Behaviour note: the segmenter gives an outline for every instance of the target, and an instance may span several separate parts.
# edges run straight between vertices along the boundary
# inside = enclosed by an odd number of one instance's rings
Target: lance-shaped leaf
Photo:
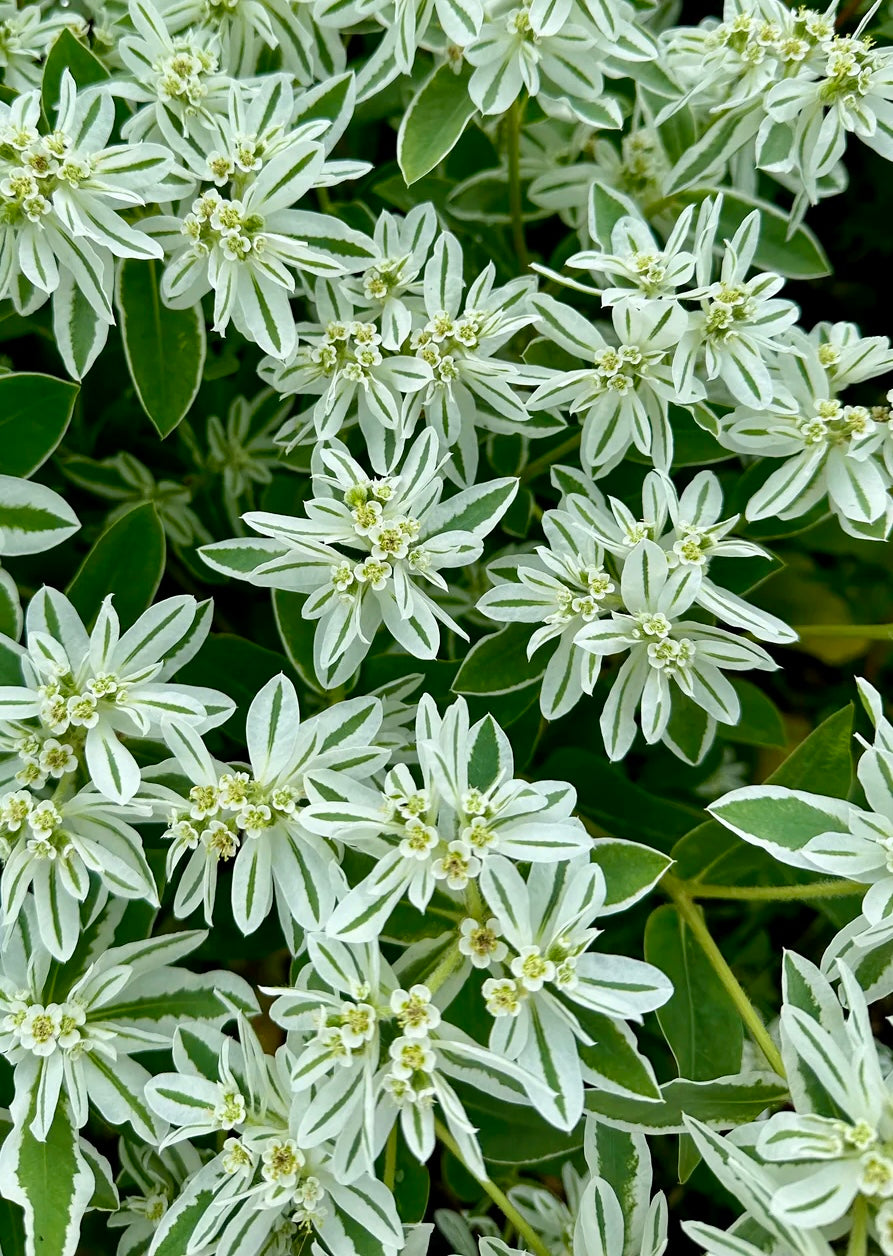
[[[61,496],[44,485],[13,476],[0,475],[0,554],[9,556],[40,553],[62,543],[80,527],[76,514]]]
[[[190,409],[201,381],[206,351],[205,321],[200,306],[174,310],[164,305],[160,296],[160,266],[156,261],[127,258],[120,264],[116,286],[116,298],[127,365],[140,403],[160,435],[164,437],[174,430]]]
[[[21,372],[0,376],[0,447],[3,451],[2,467],[7,476],[31,476],[52,453],[67,430],[78,391],[77,385],[47,375]]]
[[[5,1197],[23,1207],[26,1241],[26,1256],[75,1256],[79,1242],[81,1221],[94,1192],[94,1175],[80,1148],[80,1141],[67,1104],[59,1104],[44,1142],[39,1142],[29,1128],[35,1115],[36,1095],[33,1096],[24,1120],[9,1133],[0,1147],[0,1188]]]
[[[468,81],[472,72],[464,63],[458,75],[445,63],[421,87],[404,115],[398,135],[398,161],[406,183],[411,185],[433,170],[455,148],[476,108],[468,93]]]

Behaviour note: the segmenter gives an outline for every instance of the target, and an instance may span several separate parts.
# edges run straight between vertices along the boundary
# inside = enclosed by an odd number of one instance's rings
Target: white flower
[[[314,452],[314,496],[307,504],[307,518],[251,512],[245,522],[270,539],[259,546],[264,558],[249,571],[232,563],[240,548],[258,552],[258,542],[237,540],[206,547],[200,552],[210,566],[269,587],[295,588],[310,595],[303,608],[303,617],[319,621],[313,646],[317,676],[327,688],[343,682],[365,657],[377,629],[382,622],[398,643],[416,657],[435,658],[440,641],[439,621],[463,637],[465,632],[425,589],[426,584],[446,593],[449,588],[439,569],[466,566],[481,554],[484,536],[494,528],[517,492],[517,481],[507,477],[470,488],[443,502],[436,436],[428,430],[414,442],[400,465],[384,480],[373,480],[339,441]]]
[[[471,98],[484,115],[504,114],[525,88],[549,112],[558,112],[561,102],[579,117],[596,125],[619,126],[621,118],[617,103],[604,94],[598,54],[605,55],[615,30],[599,30],[590,16],[591,11],[578,6],[571,21],[571,3],[556,6],[516,5],[513,0],[499,0],[488,6],[488,16],[478,36],[465,51],[466,60],[475,67],[468,87]],[[641,52],[628,42],[617,48],[622,59],[648,56],[643,43]],[[618,24],[626,33],[632,26],[621,18]]]
[[[893,504],[890,497],[891,471],[884,451],[889,444],[889,411],[844,404],[836,395],[838,388],[890,368],[888,345],[871,340],[850,342],[845,358],[832,340],[818,342],[792,330],[787,339],[794,353],[780,357],[774,397],[768,407],[739,406],[721,423],[720,438],[730,449],[785,460],[748,502],[747,518],[797,518],[827,498],[842,528],[853,536],[883,539],[893,522]],[[846,359],[859,361],[858,346],[863,347],[864,367],[847,370]]]
[[[574,641],[600,658],[630,651],[617,676],[599,721],[610,759],[623,758],[631,745],[636,733],[635,713],[640,704],[642,730],[648,745],[666,738],[672,749],[676,741],[668,730],[675,688],[704,711],[702,739],[695,756],[701,757],[713,738],[715,721],[733,724],[739,719],[740,702],[723,670],[772,669],[776,666],[763,648],[724,630],[681,618],[695,601],[701,576],[700,567],[683,564],[671,570],[666,553],[651,541],[641,541],[624,563],[620,589],[625,611],[582,626]]]
[[[140,796],[169,822],[165,835],[172,841],[166,864],[169,876],[188,853],[174,900],[175,914],[185,917],[203,903],[207,922],[212,922],[221,863],[233,862],[231,893],[233,916],[244,934],[253,933],[265,920],[275,900],[284,935],[297,946],[296,926],[318,928],[331,912],[344,881],[331,846],[303,823],[308,783],[318,771],[335,778],[360,777],[384,765],[389,751],[374,745],[382,710],[376,697],[352,699],[302,721],[294,685],[281,673],[263,687],[250,706],[247,723],[250,772],[228,772],[212,759],[198,735],[168,723],[163,731],[189,784],[183,794],[168,786],[169,771],[159,770],[162,781],[154,784],[151,770]],[[338,763],[348,753],[351,765],[339,772]]]
[[[508,952],[507,944],[502,940],[502,929],[496,917],[491,917],[482,923],[472,917],[467,917],[461,922],[459,945],[460,953],[467,956],[475,968],[485,969],[504,960]]]
[[[0,960],[0,1049],[14,1069],[15,1095],[11,1110],[16,1125],[28,1117],[30,1130],[40,1142],[46,1139],[64,1095],[76,1129],[86,1124],[89,1104],[118,1126],[126,1120],[140,1139],[155,1145],[163,1129],[146,1109],[142,1094],[150,1073],[131,1055],[170,1047],[177,1017],[158,1008],[158,990],[192,998],[193,1012],[205,1031],[230,1019],[238,1006],[250,1012],[256,1005],[247,985],[232,974],[212,973],[200,976],[170,966],[170,957],[187,954],[199,939],[184,934],[141,944],[138,957],[128,945],[114,946],[120,915],[102,914],[93,924],[103,949],[95,961],[85,955],[57,964],[35,931],[35,912],[29,903],[7,936]],[[56,1000],[44,999],[43,989],[51,984]]]
[[[67,69],[62,77],[54,130],[47,134],[40,132],[41,92],[28,92],[0,107],[0,297],[10,296],[20,313],[30,312],[67,283],[73,283],[84,295],[99,321],[114,323],[109,283],[112,256],[146,259],[161,257],[161,247],[141,230],[130,225],[119,211],[125,206],[143,206],[150,191],[170,170],[174,160],[165,146],[144,144],[138,153],[128,145],[108,145],[115,118],[112,96],[88,90],[79,93]]]
[[[439,1010],[431,1003],[432,995],[428,988],[420,983],[411,987],[409,991],[397,990],[391,995],[390,1006],[406,1039],[423,1039],[440,1024],[441,1016]]]
[[[573,415],[581,415],[583,426],[581,456],[584,467],[600,477],[618,464],[632,445],[649,456],[659,469],[668,470],[673,454],[673,438],[668,415],[670,401],[684,406],[700,398],[689,380],[677,381],[672,370],[678,347],[688,334],[689,316],[679,303],[628,298],[612,310],[616,343],[610,343],[581,314],[547,296],[538,294],[532,299],[545,335],[587,365],[574,371],[552,372],[530,397],[530,409],[565,408]]]
[[[377,853],[376,867],[344,896],[326,926],[332,934],[354,941],[371,941],[403,894],[419,911],[425,911],[439,879],[449,893],[459,893],[478,878],[495,850],[517,860],[539,862],[562,861],[588,848],[590,839],[572,813],[575,797],[570,787],[551,783],[551,789],[513,779],[510,745],[501,730],[487,720],[471,726],[466,703],[460,699],[441,718],[427,694],[420,702],[416,726],[416,742],[423,783],[421,789],[406,764],[399,764],[386,774],[383,791],[328,774],[319,792],[310,782],[312,800],[304,815],[306,826],[325,837]],[[494,736],[499,744],[498,764],[491,763],[492,779],[479,781],[470,789],[471,750],[480,739]]]
[[[208,615],[191,596],[175,597],[154,605],[123,635],[110,597],[106,599],[90,635],[66,596],[46,587],[31,600],[26,617],[27,648],[22,657],[24,685],[0,687],[0,744],[18,754],[22,764],[21,780],[40,789],[50,772],[49,760],[65,765],[71,756],[53,749],[61,737],[89,770],[92,784],[103,797],[123,805],[131,800],[140,786],[140,772],[136,760],[118,737],[147,737],[160,732],[163,721],[207,730],[224,721],[233,709],[232,701],[216,691],[170,683],[168,678],[197,651],[209,629]],[[22,721],[34,721],[35,746],[21,753]]]

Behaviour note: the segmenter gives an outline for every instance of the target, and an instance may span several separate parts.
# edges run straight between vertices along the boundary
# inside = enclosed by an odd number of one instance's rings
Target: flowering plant
[[[887,1031],[893,986],[893,716],[891,712],[893,373],[884,259],[893,249],[882,210],[893,152],[893,10],[886,0],[708,0],[0,0],[0,1256],[687,1256],[893,1256],[893,1077]]]

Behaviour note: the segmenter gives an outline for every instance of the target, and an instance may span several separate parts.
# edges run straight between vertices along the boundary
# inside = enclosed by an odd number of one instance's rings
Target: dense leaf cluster
[[[821,11],[773,0],[240,0],[0,1],[0,1256],[664,1256],[893,1256],[893,728],[887,708],[893,473],[893,359],[881,267],[891,253],[883,202],[893,151],[893,23],[881,4],[839,2]]]

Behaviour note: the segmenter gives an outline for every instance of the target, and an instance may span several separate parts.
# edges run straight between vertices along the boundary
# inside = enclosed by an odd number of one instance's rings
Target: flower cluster
[[[548,544],[529,554],[498,558],[489,569],[495,585],[478,602],[479,609],[498,622],[539,624],[528,641],[529,656],[548,645],[553,648],[542,679],[540,704],[546,718],[559,718],[594,690],[604,657],[629,652],[605,704],[601,725],[609,757],[622,758],[635,736],[634,713],[641,702],[642,731],[648,744],[662,739],[683,758],[693,756],[674,739],[671,721],[673,696],[688,698],[703,712],[703,732],[694,742],[696,760],[710,748],[716,721],[735,724],[739,713],[738,698],[723,671],[774,667],[766,651],[745,638],[686,616],[695,607],[769,642],[790,642],[796,635],[784,623],[715,583],[708,574],[713,560],[769,556],[758,545],[730,536],[738,517],[722,520],[722,490],[715,474],[701,471],[679,496],[668,478],[654,471],[646,478],[640,519],[615,498],[608,501],[588,479],[568,480],[560,508],[544,514],[543,527]]]
[[[170,0],[0,0],[0,1086],[0,1246],[27,1256],[76,1256],[117,1246],[119,1256],[664,1256],[679,1234],[716,1256],[893,1256],[893,1101],[889,1050],[874,1038],[893,988],[893,723],[886,708],[892,609],[886,541],[893,527],[893,357],[883,326],[885,254],[883,163],[893,160],[893,23],[872,0],[813,8],[777,0]],[[862,711],[841,706],[857,658]]]
[[[307,502],[305,519],[252,511],[245,521],[265,538],[219,542],[201,549],[202,556],[215,570],[267,587],[309,594],[302,609],[304,618],[318,621],[314,639],[314,666],[318,680],[328,688],[344,683],[364,658],[381,623],[406,651],[418,658],[435,658],[440,642],[440,623],[464,638],[467,634],[427,589],[449,591],[441,570],[467,566],[481,555],[484,537],[494,528],[516,494],[517,480],[507,477],[480,484],[441,500],[443,489],[436,434],[428,429],[414,441],[393,474],[371,478],[341,442],[335,441],[314,451],[314,497]]]

